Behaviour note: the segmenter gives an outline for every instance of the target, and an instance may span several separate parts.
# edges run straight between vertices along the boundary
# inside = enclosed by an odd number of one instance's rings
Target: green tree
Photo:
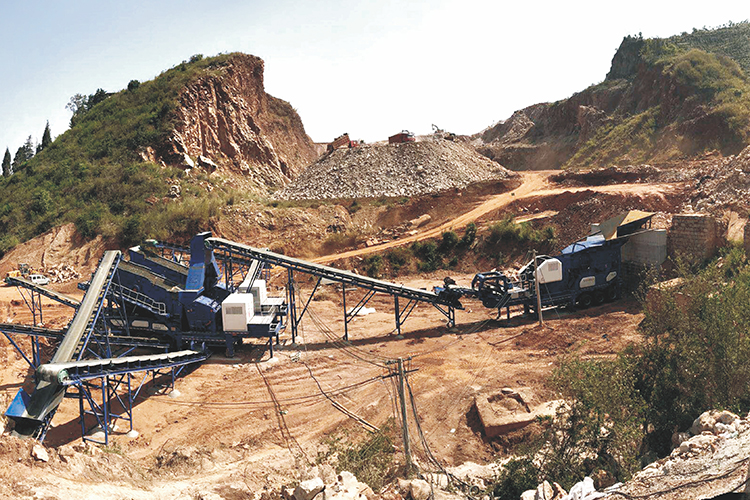
[[[12,171],[15,172],[19,170],[22,166],[32,158],[33,158],[35,149],[31,135],[27,139],[23,145],[19,147],[14,157],[12,164]]]
[[[39,146],[39,151],[38,152],[48,147],[52,143],[50,127],[49,122],[47,121],[43,134],[41,142]]]
[[[11,175],[13,171],[12,172],[11,160],[11,156],[10,152],[7,147],[2,163],[2,175],[7,177]]]

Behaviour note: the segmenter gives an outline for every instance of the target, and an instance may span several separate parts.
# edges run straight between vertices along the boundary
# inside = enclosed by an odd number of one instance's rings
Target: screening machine
[[[587,308],[593,304],[615,299],[620,296],[621,276],[621,247],[627,242],[625,238],[609,239],[597,234],[568,246],[556,257],[543,255],[529,262],[518,271],[518,278],[514,280],[502,272],[494,271],[476,274],[470,288],[447,284],[434,290],[441,295],[457,299],[464,297],[480,299],[486,308],[508,309],[513,306],[523,306],[527,313],[537,308],[536,281],[538,279],[541,307],[560,306]]]

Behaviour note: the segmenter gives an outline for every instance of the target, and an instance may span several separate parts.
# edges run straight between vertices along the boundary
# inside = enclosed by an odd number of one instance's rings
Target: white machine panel
[[[253,294],[232,293],[222,303],[222,313],[223,327],[225,331],[247,331],[248,325],[254,314],[254,298]]]
[[[591,287],[595,285],[596,283],[596,277],[594,276],[588,276],[590,277],[585,277],[581,279],[579,286],[581,289]]]
[[[267,294],[266,281],[264,280],[258,279],[254,281],[250,291],[254,300],[254,310],[256,314],[261,314],[261,306],[266,303],[268,298]]]
[[[606,278],[606,281],[609,282],[616,278],[617,274],[617,272],[613,271],[609,273]]]
[[[540,284],[558,282],[563,279],[562,264],[558,259],[551,258],[544,261],[540,264],[536,274]]]

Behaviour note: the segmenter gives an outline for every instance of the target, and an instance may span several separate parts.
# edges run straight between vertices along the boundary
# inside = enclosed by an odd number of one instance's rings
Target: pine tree
[[[43,134],[41,142],[39,146],[39,151],[40,151],[48,147],[52,142],[49,121],[47,121]]]
[[[7,177],[13,174],[11,163],[11,156],[10,152],[7,147],[2,163],[2,175]]]
[[[12,171],[16,172],[28,161],[33,158],[35,150],[34,144],[31,136],[29,136],[24,144],[25,145],[20,146],[17,151],[12,163]]]

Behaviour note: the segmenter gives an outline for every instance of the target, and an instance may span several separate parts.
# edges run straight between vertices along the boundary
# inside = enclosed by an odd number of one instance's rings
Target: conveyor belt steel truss
[[[78,397],[82,436],[83,440],[108,445],[111,431],[118,420],[127,422],[129,431],[133,431],[133,405],[150,376],[154,381],[158,377],[168,379],[167,388],[173,388],[176,377],[189,365],[204,361],[208,358],[207,352],[189,351],[180,352],[96,360],[86,360],[69,363],[46,364],[39,367],[37,377],[48,382],[71,388],[74,392],[67,397]],[[93,417],[95,423],[94,428],[102,430],[103,438],[97,440],[97,434],[87,436],[86,416]]]
[[[418,302],[423,302],[435,306],[448,320],[448,327],[455,326],[455,308],[463,308],[458,301],[448,299],[430,291],[413,288],[356,274],[351,272],[286,256],[267,250],[259,249],[220,238],[207,238],[206,244],[218,258],[225,261],[235,259],[253,259],[287,269],[287,278],[288,320],[291,327],[293,343],[296,339],[298,327],[314,294],[323,280],[341,283],[344,306],[344,323],[345,327],[344,338],[348,341],[348,324],[377,292],[393,296],[396,328],[399,335],[404,322],[409,316]],[[316,284],[310,296],[299,314],[297,314],[297,288],[294,277],[295,271],[318,277]],[[366,289],[365,295],[350,312],[346,312],[346,285]],[[406,299],[407,303],[402,309],[399,305],[399,299]]]
[[[124,357],[140,347],[168,350],[169,346],[158,339],[131,336],[129,331],[125,303],[109,290],[120,286],[117,270],[121,255],[114,252],[105,252],[83,300],[78,306],[75,316],[66,329],[60,330],[12,324],[0,324],[0,330],[36,373],[37,387],[31,396],[20,390],[6,414],[16,421],[19,432],[23,435],[43,440],[62,397],[77,397],[79,401],[82,430],[85,431],[86,416],[93,416],[104,433],[104,444],[108,442],[111,425],[117,418],[129,421],[132,430],[132,405],[149,374],[153,377],[171,374],[172,386],[175,378],[185,366],[205,360],[207,355],[201,352],[190,351],[143,356]],[[40,341],[43,337],[59,345],[49,364],[41,365],[42,355]],[[30,338],[31,353],[27,353],[13,337],[21,335]],[[133,373],[146,373],[140,383],[133,388]],[[64,371],[65,376],[61,378],[49,377],[50,370]],[[31,290],[38,296],[44,290]],[[122,335],[112,335],[114,329]],[[65,394],[70,387],[71,393]]]

